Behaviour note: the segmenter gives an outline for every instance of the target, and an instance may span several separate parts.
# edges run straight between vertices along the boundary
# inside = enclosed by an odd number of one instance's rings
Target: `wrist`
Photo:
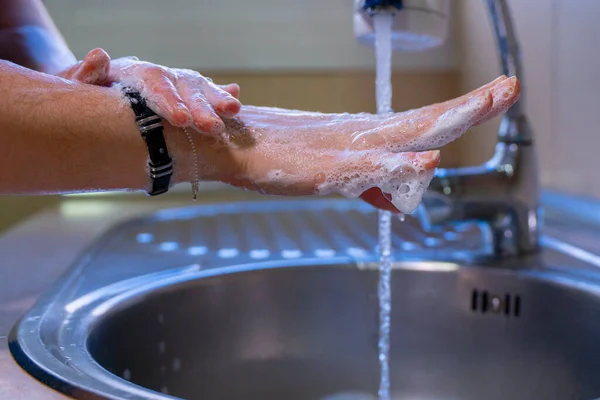
[[[193,166],[191,146],[187,137],[182,128],[175,127],[163,119],[164,133],[165,141],[173,163],[173,174],[171,180],[171,185],[183,183],[190,183],[193,179],[192,166]]]

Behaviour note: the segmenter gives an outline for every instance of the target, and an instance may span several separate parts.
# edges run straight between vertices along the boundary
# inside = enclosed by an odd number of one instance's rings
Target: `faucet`
[[[430,225],[441,225],[467,221],[477,221],[486,223],[491,229],[494,258],[516,257],[535,252],[539,249],[539,235],[541,220],[541,208],[539,204],[538,166],[531,129],[523,109],[522,95],[520,100],[508,110],[502,119],[499,128],[495,153],[491,159],[482,165],[469,167],[437,169],[426,197],[441,200],[446,204],[445,211],[439,212],[428,212]],[[495,33],[503,73],[508,76],[517,75],[522,81],[522,70],[519,46],[515,34],[509,9],[506,0],[485,0]]]
[[[495,152],[490,160],[481,165],[457,168],[438,168],[418,213],[426,229],[468,221],[485,222],[491,229],[493,258],[514,257],[536,252],[539,248],[539,235],[541,220],[541,210],[539,203],[538,167],[531,129],[523,109],[523,84],[521,99],[506,112],[501,121],[497,137]],[[520,52],[509,9],[506,0],[484,0],[487,6],[495,35],[502,71],[507,76],[517,75],[523,81]],[[416,1],[406,0],[356,0],[359,9],[370,14],[378,10],[397,12],[405,8],[415,9],[429,7],[434,11],[436,3],[429,0]],[[370,32],[359,19],[355,24],[355,34],[364,42]],[[411,26],[406,24],[399,29],[417,28],[424,19]],[[431,204],[441,201],[446,206],[439,208]],[[438,30],[437,35],[442,38],[444,30]],[[440,20],[432,24],[444,25]]]
[[[403,0],[364,0],[361,6],[365,10],[373,10],[379,8],[385,8],[394,7],[398,9],[403,8]]]

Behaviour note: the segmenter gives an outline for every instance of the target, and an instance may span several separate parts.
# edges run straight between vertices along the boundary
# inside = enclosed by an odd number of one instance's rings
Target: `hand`
[[[241,104],[238,99],[240,89],[236,83],[222,86],[214,84],[211,80],[192,70],[170,68],[142,61],[135,58],[120,58],[113,61],[103,49],[94,49],[88,53],[84,59],[57,75],[64,78],[94,85],[110,86],[114,83],[120,83],[132,86],[146,98],[150,107],[174,126],[183,128],[187,127],[206,134],[221,134],[225,127],[223,120],[235,117],[240,110]]]
[[[200,163],[200,179],[221,181],[243,188],[267,194],[294,196],[337,193],[349,197],[360,197],[376,207],[396,212],[410,213],[416,208],[440,160],[439,148],[458,138],[472,126],[481,124],[507,111],[519,99],[520,89],[518,79],[503,76],[468,94],[446,102],[387,116],[367,114],[327,114],[263,107],[243,106],[236,118],[226,120],[226,135],[220,136],[197,135],[195,139]],[[185,181],[194,180],[194,173],[189,170],[183,173]],[[189,149],[181,165],[190,166]],[[183,137],[182,146],[187,149],[190,145]]]

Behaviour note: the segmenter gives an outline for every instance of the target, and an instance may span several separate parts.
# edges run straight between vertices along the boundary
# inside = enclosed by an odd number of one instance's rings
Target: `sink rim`
[[[66,320],[77,322],[76,329],[61,329],[59,343],[75,343],[75,347],[63,347],[60,354],[67,361],[62,361],[53,355],[41,338],[45,315],[29,316],[41,307],[36,306],[16,323],[8,337],[9,348],[16,362],[26,371],[42,383],[64,394],[77,398],[106,399],[163,400],[180,398],[154,391],[124,379],[108,371],[93,358],[86,346],[90,331],[112,313],[133,303],[143,301],[144,297],[185,283],[217,276],[272,269],[314,267],[331,267],[364,270],[377,270],[376,263],[370,262],[362,266],[355,261],[349,262],[346,257],[335,259],[302,259],[241,264],[218,268],[203,270],[193,265],[134,278],[120,284],[117,295],[114,288],[103,287],[109,291],[108,296],[97,295],[72,310],[72,316]],[[395,261],[393,265],[394,270],[409,270],[427,273],[456,273],[472,270],[493,274],[503,274],[544,281],[593,293],[600,297],[600,280],[592,281],[584,277],[544,268],[527,268],[511,269],[500,267],[460,264],[450,266],[445,261]]]

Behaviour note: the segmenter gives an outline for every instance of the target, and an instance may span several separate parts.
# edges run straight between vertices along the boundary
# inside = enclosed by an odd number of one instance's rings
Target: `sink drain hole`
[[[476,289],[471,292],[471,309],[473,312],[501,314],[508,316],[512,316],[519,317],[521,310],[521,300],[519,295],[504,294],[504,296],[493,294],[486,291],[480,291]]]

